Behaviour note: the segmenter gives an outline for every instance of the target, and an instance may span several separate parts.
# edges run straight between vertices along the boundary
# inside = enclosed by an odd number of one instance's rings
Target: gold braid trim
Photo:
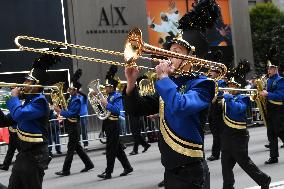
[[[182,154],[186,156],[193,157],[203,157],[202,145],[195,144],[187,142],[179,138],[172,133],[167,126],[164,119],[164,104],[162,100],[160,98],[160,130],[164,140],[168,145],[169,147],[178,153]],[[171,137],[183,144],[187,145],[191,147],[197,147],[202,149],[200,150],[195,150],[187,148],[186,148],[175,142]],[[167,131],[169,131],[169,133],[168,135]],[[170,134],[172,136],[170,137],[169,134]]]
[[[244,122],[239,122],[232,120],[228,117],[226,115],[226,103],[224,99],[222,100],[223,110],[223,120],[225,124],[229,127],[237,129],[246,129],[246,123]]]
[[[276,105],[283,105],[284,103],[281,101],[268,100],[269,103]]]

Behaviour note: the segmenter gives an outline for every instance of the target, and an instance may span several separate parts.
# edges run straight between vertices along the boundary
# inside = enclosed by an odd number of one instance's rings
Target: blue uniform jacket
[[[127,113],[134,116],[149,115],[155,114],[159,112],[160,118],[160,123],[161,139],[159,142],[159,147],[161,154],[161,160],[166,169],[170,169],[193,162],[200,158],[203,158],[203,127],[205,124],[209,106],[215,94],[215,82],[203,76],[192,75],[188,76],[182,76],[177,78],[171,77],[172,78],[167,77],[157,81],[155,84],[156,93],[154,95],[140,96],[136,86],[132,93],[124,97],[125,108]]]
[[[277,74],[274,75],[268,79],[267,84],[267,88],[268,94],[267,98],[271,103],[271,99],[272,101],[283,101],[284,99],[284,79],[280,76]]]
[[[165,106],[164,110],[165,118],[169,128],[178,136],[186,140],[199,144],[203,144],[203,140],[200,134],[201,130],[200,125],[200,112],[203,110],[208,108],[214,96],[215,86],[213,80],[209,80],[204,76],[199,76],[194,79],[189,79],[185,76],[186,77],[171,78],[165,78],[156,82],[155,85],[156,90],[161,97],[164,102]]]
[[[122,112],[124,108],[123,107],[122,97],[120,93],[115,91],[115,92],[110,93],[107,99],[108,103],[106,107],[107,110],[111,112],[111,117],[117,117],[121,114],[121,110]]]
[[[62,110],[60,114],[62,116],[66,118],[77,118],[75,119],[79,118],[80,114],[81,106],[81,102],[80,98],[77,94],[72,96],[71,95],[70,99],[68,99],[69,102],[68,103],[67,110]]]
[[[43,94],[39,94],[35,95],[27,95],[26,99],[23,105],[22,104],[18,97],[12,97],[6,102],[11,116],[14,121],[18,123],[18,135],[21,140],[28,142],[43,142],[47,134],[48,121],[49,109],[47,100]]]
[[[224,107],[224,113],[223,118],[226,125],[233,128],[238,129],[246,129],[246,117],[247,110],[250,105],[250,98],[247,96],[239,94],[235,95],[229,94],[225,94],[224,97],[225,102]]]

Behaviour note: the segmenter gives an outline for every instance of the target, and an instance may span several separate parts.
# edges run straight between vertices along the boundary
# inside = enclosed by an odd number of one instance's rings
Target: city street
[[[97,174],[103,172],[106,165],[105,156],[102,155],[103,151],[93,151],[88,153],[95,164],[95,168],[87,173],[80,173],[80,170],[84,167],[77,155],[75,155],[71,170],[71,175],[66,177],[59,177],[54,174],[54,172],[61,170],[64,158],[65,157],[58,157],[53,159],[48,170],[47,170],[44,178],[43,187],[45,189],[76,189],[78,188],[89,189],[149,189],[158,188],[157,185],[163,178],[163,168],[160,162],[160,154],[156,143],[154,143],[150,149],[145,153],[140,153],[134,156],[128,156],[135,171],[131,175],[124,177],[119,177],[119,175],[123,170],[119,162],[116,160],[115,168],[112,179],[103,181],[97,177]],[[251,158],[259,168],[272,177],[272,182],[276,182],[284,180],[284,176],[283,172],[284,168],[284,148],[280,148],[280,156],[278,164],[270,165],[264,165],[264,161],[268,159],[269,155],[269,151],[263,146],[267,143],[266,130],[263,126],[259,128],[250,128],[250,134],[249,153]],[[211,189],[218,189],[222,188],[222,179],[221,164],[220,160],[212,162],[208,162],[211,174]],[[256,186],[256,183],[237,165],[234,170],[236,183],[234,188],[239,189]],[[206,135],[206,144],[205,146],[206,156],[210,156],[211,152],[210,151],[212,140],[212,135]],[[0,181],[7,186],[11,168],[8,172],[0,172]],[[126,150],[127,155],[132,150],[132,146],[129,146]],[[140,152],[143,150],[140,146]],[[279,146],[283,143],[280,141]]]

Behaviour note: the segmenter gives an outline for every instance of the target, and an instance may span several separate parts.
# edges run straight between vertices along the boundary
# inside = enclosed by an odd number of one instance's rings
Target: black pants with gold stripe
[[[235,184],[233,169],[237,162],[241,168],[260,186],[266,184],[269,177],[259,169],[253,162],[248,155],[248,149],[249,135],[247,130],[243,130],[239,133],[235,132],[234,133],[226,132],[226,128],[222,134],[222,147],[221,162],[222,166],[223,184],[223,189],[234,189],[234,182]]]
[[[18,154],[16,158],[15,165],[13,166],[12,173],[9,180],[9,184],[8,188],[11,189],[41,189],[42,187],[43,178],[45,174],[44,171],[47,167],[48,163],[48,148],[47,144],[41,144],[38,146],[34,146],[28,150],[21,150]]]
[[[76,121],[75,123],[67,122],[67,127],[69,139],[67,147],[67,154],[64,163],[62,171],[65,172],[70,171],[71,166],[73,159],[73,158],[75,151],[76,151],[78,155],[85,165],[85,167],[93,167],[93,164],[89,157],[83,149],[80,143],[80,126],[79,126]]]
[[[122,165],[124,169],[130,169],[132,168],[122,147],[122,144],[120,143],[119,134],[119,125],[118,121],[114,121],[107,119],[108,120],[104,120],[103,125],[105,129],[106,135],[106,140],[107,138],[106,145],[106,152],[107,166],[105,170],[105,171],[107,174],[111,174],[112,173],[114,168],[115,158],[117,158],[120,162]]]

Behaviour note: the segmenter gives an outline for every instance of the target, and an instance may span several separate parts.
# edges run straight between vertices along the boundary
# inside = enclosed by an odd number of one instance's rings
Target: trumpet
[[[0,82],[0,87],[37,87],[41,88],[52,89],[57,88],[57,86],[51,86],[35,85],[26,84],[12,83]]]
[[[17,36],[15,39],[15,44],[18,46],[20,50],[25,51],[47,54],[80,60],[103,63],[126,67],[133,66],[143,69],[154,70],[154,68],[139,65],[136,65],[136,60],[139,58],[144,59],[150,61],[159,62],[163,59],[151,58],[143,56],[142,57],[142,53],[146,53],[154,55],[160,55],[164,57],[170,57],[185,60],[183,64],[180,69],[175,71],[175,74],[180,75],[189,75],[192,71],[192,67],[198,67],[200,71],[204,69],[208,72],[202,72],[206,75],[208,75],[212,69],[218,69],[221,73],[219,77],[223,77],[227,71],[227,67],[223,64],[198,58],[194,56],[184,55],[166,50],[147,44],[142,41],[142,31],[138,28],[133,28],[129,33],[125,44],[124,53],[91,47],[66,43],[44,39],[26,36]],[[55,52],[48,50],[41,49],[37,49],[30,47],[24,46],[20,44],[19,40],[35,41],[35,42],[67,47],[72,48],[89,51],[109,54],[124,57],[125,63],[114,61],[107,60],[84,56],[79,55],[75,55],[61,52]]]
[[[1,99],[0,101],[3,105],[4,101],[3,96],[10,95],[11,91],[7,89],[8,88],[14,87],[18,87],[21,88],[21,94],[43,94],[41,93],[25,93],[23,90],[24,87],[37,87],[46,89],[51,91],[49,93],[43,92],[44,95],[50,95],[52,101],[55,106],[61,105],[62,107],[62,108],[66,109],[67,108],[67,104],[63,93],[63,87],[64,83],[62,82],[57,83],[52,86],[36,85],[25,84],[13,83],[0,82],[0,87],[2,87],[6,89],[0,89],[0,95]]]
[[[233,88],[224,88],[220,87],[219,86],[218,91],[233,91],[248,92],[256,92],[259,90],[255,89],[247,89]]]

